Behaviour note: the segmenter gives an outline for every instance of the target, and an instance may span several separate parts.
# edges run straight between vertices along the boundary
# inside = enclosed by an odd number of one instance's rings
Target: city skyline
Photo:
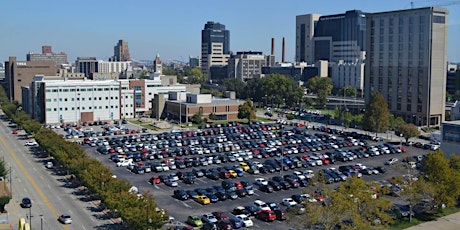
[[[39,1],[26,0],[2,4],[3,11],[1,17],[0,31],[6,31],[0,38],[0,62],[7,61],[9,56],[15,56],[20,60],[25,60],[27,52],[40,53],[42,45],[51,45],[53,49],[68,53],[68,62],[74,62],[77,57],[95,57],[102,60],[108,60],[113,54],[113,47],[120,38],[128,42],[132,60],[153,60],[158,53],[165,62],[175,60],[187,62],[189,55],[195,57],[201,54],[201,31],[208,20],[224,24],[230,32],[230,46],[232,52],[243,51],[259,51],[269,55],[271,47],[271,38],[275,38],[275,53],[277,61],[281,61],[281,44],[283,36],[286,41],[286,61],[295,61],[295,24],[297,15],[310,14],[332,15],[344,13],[349,10],[359,10],[369,13],[407,9],[411,8],[411,1],[390,0],[383,2],[359,0],[341,1],[326,0],[312,3],[307,1],[295,0],[288,2],[271,0],[261,1],[249,1],[237,0],[227,3],[205,0],[196,2],[182,1],[153,2],[140,0],[137,4],[130,4],[113,1],[112,4],[83,0],[74,5],[65,5],[53,0]],[[449,9],[448,48],[448,61],[460,63],[460,43],[456,38],[460,37],[460,1],[438,0],[413,1],[414,8],[436,5]]]

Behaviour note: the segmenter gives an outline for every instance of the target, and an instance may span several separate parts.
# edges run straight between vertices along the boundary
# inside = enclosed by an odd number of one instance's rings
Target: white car
[[[116,163],[117,167],[126,167],[133,163],[133,160],[131,159],[126,159],[122,160]]]
[[[217,219],[213,214],[209,213],[206,213],[202,215],[201,220],[204,222],[209,223],[207,222],[212,223],[217,223],[218,220]]]
[[[297,201],[296,203],[292,198],[283,198],[282,202],[280,203],[283,205],[288,207],[292,207],[296,205],[297,205]]]
[[[259,200],[255,200],[254,203],[254,205],[258,207],[262,210],[266,210],[270,211],[272,209],[263,201]]]
[[[26,141],[25,146],[38,146],[38,143],[35,141]]]
[[[302,180],[306,179],[305,174],[304,176],[301,172],[297,171],[294,171],[293,174],[298,177],[298,178]]]
[[[255,180],[255,184],[260,185],[267,185],[268,183],[269,182],[265,179],[263,178],[256,178]]]
[[[66,214],[61,214],[63,215],[60,215],[58,219],[60,223],[61,222],[63,224],[71,224],[72,220],[70,215]]]
[[[390,159],[384,164],[388,165],[392,165],[398,162],[398,159],[396,158],[392,158]]]
[[[54,167],[54,164],[50,161],[49,160],[46,164],[46,168],[50,169]]]
[[[253,226],[253,222],[248,216],[244,214],[239,214],[241,215],[236,215],[236,217],[240,219],[244,224],[245,227],[251,227]]]

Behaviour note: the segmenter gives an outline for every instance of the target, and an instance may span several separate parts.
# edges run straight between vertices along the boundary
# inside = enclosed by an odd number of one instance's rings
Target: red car
[[[263,210],[258,213],[257,213],[256,217],[261,220],[263,220],[267,222],[276,220],[277,217],[275,212],[270,210]]]
[[[241,182],[237,181],[235,182],[234,183],[236,188],[238,189],[242,189],[243,188],[243,184],[242,186]]]
[[[225,212],[221,211],[216,211],[211,213],[217,218],[215,219],[222,220],[228,220],[229,218],[229,217]]]
[[[157,176],[154,176],[149,179],[149,183],[154,184],[159,184],[161,183],[161,179]]]
[[[14,130],[13,129],[12,134],[18,134],[18,130]]]
[[[407,152],[407,148],[400,146],[397,147],[402,151],[400,152],[406,153]]]

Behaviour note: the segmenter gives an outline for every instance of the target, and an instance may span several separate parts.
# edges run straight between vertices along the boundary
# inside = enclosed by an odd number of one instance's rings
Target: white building
[[[46,124],[69,123],[76,123],[88,121],[112,121],[120,119],[120,83],[113,80],[100,81],[82,80],[45,80],[45,76],[36,76],[31,84],[32,88],[30,95],[32,97],[30,100],[32,107],[33,117]]]
[[[348,85],[353,87],[360,91],[362,91],[364,87],[364,66],[365,66],[364,62],[349,63],[345,63],[341,61],[337,63],[330,63],[331,72],[331,76],[333,83],[334,88],[342,88]]]

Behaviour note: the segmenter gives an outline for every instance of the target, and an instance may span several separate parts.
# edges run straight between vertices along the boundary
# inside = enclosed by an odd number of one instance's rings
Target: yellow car
[[[228,171],[231,176],[231,177],[235,178],[238,177],[237,173],[233,170],[228,170]]]
[[[210,204],[210,200],[207,196],[203,195],[200,195],[196,197],[195,200],[197,202],[204,205]]]
[[[241,162],[239,163],[241,168],[242,168],[242,170],[246,172],[247,171],[251,168],[244,162]]]

